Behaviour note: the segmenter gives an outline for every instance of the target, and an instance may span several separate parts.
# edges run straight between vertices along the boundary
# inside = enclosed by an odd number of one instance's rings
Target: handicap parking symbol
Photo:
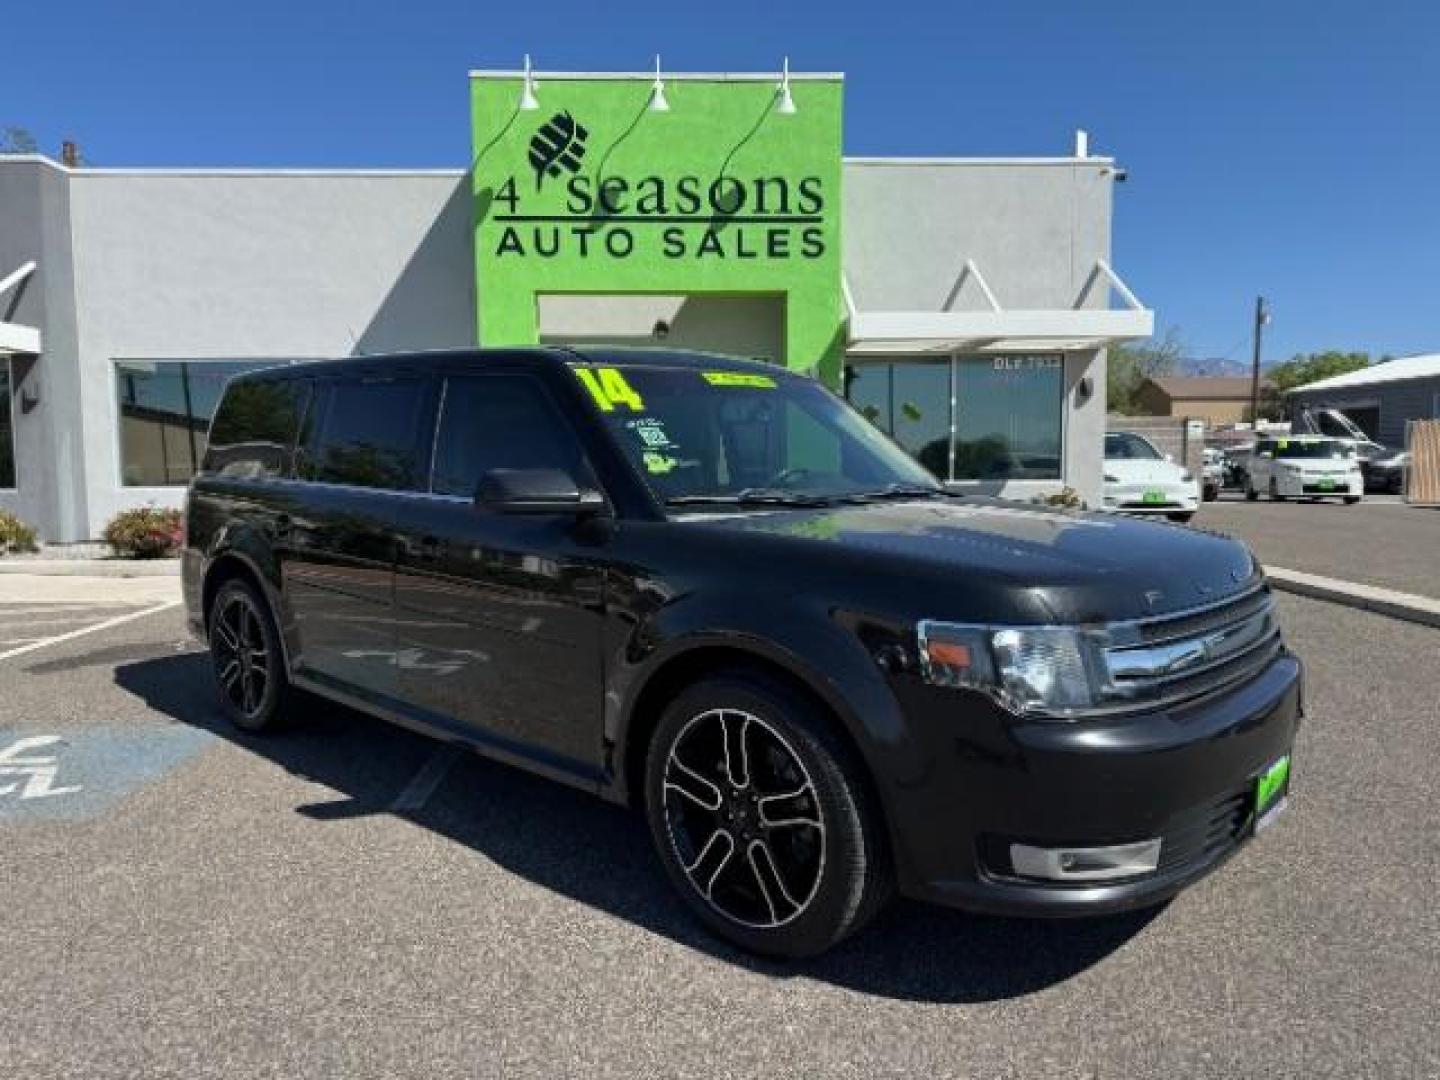
[[[59,762],[57,754],[39,752],[42,748],[64,743],[63,737],[56,735],[36,735],[19,739],[8,746],[0,747],[0,797],[14,796],[20,799],[44,798],[77,793],[83,789],[81,785],[58,786]]]
[[[0,822],[83,821],[105,813],[131,795],[156,782],[215,742],[215,736],[206,731],[182,725],[145,724],[78,726],[61,735],[47,732],[0,730]]]

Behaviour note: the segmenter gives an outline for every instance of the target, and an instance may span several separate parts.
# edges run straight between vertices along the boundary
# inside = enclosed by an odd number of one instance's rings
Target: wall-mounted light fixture
[[[647,110],[654,112],[665,112],[671,110],[665,95],[665,89],[661,74],[661,57],[657,54],[655,60],[655,78],[653,82]]]
[[[794,115],[797,110],[792,95],[790,85],[790,76],[787,56],[783,60],[782,79],[777,88],[775,106],[775,112],[784,115]]]
[[[535,90],[535,83],[530,55],[526,54],[524,58],[524,80],[518,108],[522,111],[533,111],[539,109],[540,105]]]

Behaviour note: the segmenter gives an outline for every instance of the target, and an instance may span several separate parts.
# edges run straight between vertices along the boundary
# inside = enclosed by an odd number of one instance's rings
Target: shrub
[[[0,554],[31,552],[38,551],[37,536],[34,528],[15,515],[5,510],[0,510]]]
[[[1084,509],[1084,504],[1076,491],[1069,486],[1065,486],[1060,491],[1041,496],[1036,496],[1032,501],[1046,506],[1067,509]]]
[[[143,559],[164,557],[176,554],[182,543],[183,529],[180,510],[145,507],[119,512],[105,527],[102,538],[119,557]]]

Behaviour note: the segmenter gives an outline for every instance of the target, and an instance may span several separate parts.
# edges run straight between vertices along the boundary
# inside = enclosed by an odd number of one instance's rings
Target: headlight
[[[1100,646],[1091,633],[1072,627],[1039,626],[1023,627],[989,627],[926,621],[917,628],[922,677],[935,685],[984,691],[998,698],[1005,707],[1019,714],[1040,714],[1060,719],[1096,707],[1101,701]]]

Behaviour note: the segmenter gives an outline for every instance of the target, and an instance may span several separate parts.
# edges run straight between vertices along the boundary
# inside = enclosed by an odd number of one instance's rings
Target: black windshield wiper
[[[829,505],[833,500],[829,497],[785,490],[758,487],[744,489],[733,494],[683,495],[666,498],[666,505],[676,506],[708,504],[725,505],[772,505],[802,507],[813,507]]]
[[[856,493],[857,497],[868,499],[880,499],[926,497],[950,497],[952,493],[940,488],[916,484],[897,482],[888,485],[882,489],[874,491],[868,491]]]

